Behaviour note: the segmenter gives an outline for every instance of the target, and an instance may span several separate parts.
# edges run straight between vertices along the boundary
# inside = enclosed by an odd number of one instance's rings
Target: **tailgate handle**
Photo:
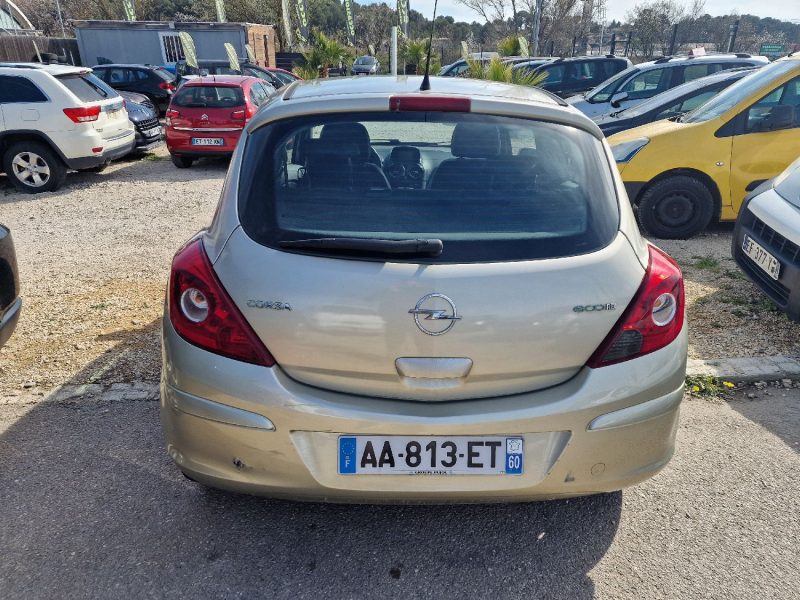
[[[396,359],[395,364],[397,372],[401,377],[416,379],[462,379],[468,376],[474,362],[468,358],[424,357],[402,357]]]

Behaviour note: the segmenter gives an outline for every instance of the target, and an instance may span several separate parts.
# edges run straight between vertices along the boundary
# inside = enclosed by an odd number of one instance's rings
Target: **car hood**
[[[688,127],[694,126],[694,124],[681,123],[676,121],[662,120],[640,126],[612,135],[608,141],[612,145],[638,138],[646,137],[652,140],[655,136],[668,135],[676,131],[684,130]]]

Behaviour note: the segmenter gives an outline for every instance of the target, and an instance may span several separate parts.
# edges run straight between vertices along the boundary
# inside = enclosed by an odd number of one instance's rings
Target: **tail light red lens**
[[[231,119],[245,121],[247,118],[247,111],[244,109],[240,109],[242,110],[238,110],[231,112],[230,117]]]
[[[180,114],[177,110],[172,109],[168,109],[165,114],[166,125],[169,126],[172,124],[172,119],[177,117],[181,115]]]
[[[159,83],[159,88],[163,90],[172,91],[176,89],[175,85],[173,83],[164,81],[164,82]]]
[[[677,338],[683,326],[684,318],[684,289],[682,273],[673,259],[658,248],[649,246],[649,265],[639,290],[615,326],[587,363],[588,367],[597,368],[623,362],[655,351],[666,346]]]
[[[64,114],[71,120],[76,123],[80,123],[97,121],[101,112],[101,105],[91,105],[86,107],[66,108],[63,109]]]
[[[249,363],[270,367],[275,364],[275,360],[244,318],[227,293],[216,275],[206,254],[201,240],[195,240],[178,252],[173,260],[168,293],[168,308],[170,321],[178,334],[189,343],[219,355]]]

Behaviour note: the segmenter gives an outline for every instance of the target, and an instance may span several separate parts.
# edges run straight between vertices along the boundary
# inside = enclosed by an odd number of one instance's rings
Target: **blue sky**
[[[705,0],[705,12],[713,16],[727,14],[735,11],[741,14],[751,14],[761,17],[770,17],[787,20],[794,19],[800,20],[800,3],[796,0]],[[436,13],[444,15],[450,15],[459,20],[471,21],[478,20],[478,15],[453,0],[441,0]],[[622,20],[628,11],[641,0],[606,0],[608,18]],[[428,16],[432,14],[434,0],[410,0],[412,8]],[[393,6],[396,0],[387,0],[388,5]],[[372,0],[359,0],[363,2],[369,2]]]

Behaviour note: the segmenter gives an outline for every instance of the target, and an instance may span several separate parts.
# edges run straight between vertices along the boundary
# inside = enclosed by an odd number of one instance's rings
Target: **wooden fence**
[[[76,39],[72,38],[54,38],[39,36],[5,35],[0,35],[0,61],[7,62],[38,62],[37,51],[41,54],[53,54],[66,59],[69,64],[81,65],[81,60]]]

